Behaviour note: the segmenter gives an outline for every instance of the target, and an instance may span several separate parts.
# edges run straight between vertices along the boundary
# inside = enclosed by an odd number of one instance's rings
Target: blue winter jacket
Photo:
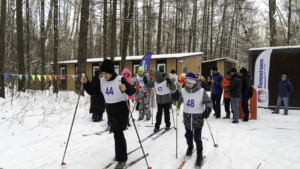
[[[280,81],[279,84],[279,97],[289,97],[290,94],[293,90],[293,88],[291,83],[288,78],[287,80],[286,78],[286,81]]]
[[[223,79],[223,77],[218,71],[216,74],[210,77],[210,79],[215,81],[214,85],[213,83],[212,86],[212,94],[222,94],[223,90],[221,86],[221,83]],[[211,85],[211,82],[208,82],[208,85]]]

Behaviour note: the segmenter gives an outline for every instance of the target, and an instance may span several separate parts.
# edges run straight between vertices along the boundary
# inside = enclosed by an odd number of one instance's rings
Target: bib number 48
[[[112,86],[109,90],[109,87],[107,87],[105,93],[105,94],[109,95],[110,94],[114,95],[114,92]]]
[[[194,99],[190,99],[188,100],[186,105],[189,107],[194,107]]]

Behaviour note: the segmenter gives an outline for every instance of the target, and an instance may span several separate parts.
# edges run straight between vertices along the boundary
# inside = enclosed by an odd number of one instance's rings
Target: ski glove
[[[179,96],[180,94],[178,90],[175,91],[175,92],[171,94],[171,97],[173,101],[178,101],[179,100]]]
[[[146,84],[147,84],[148,81],[146,75],[143,79],[145,85]]]
[[[203,118],[207,119],[209,116],[212,110],[211,107],[207,107],[202,114],[202,118]]]
[[[166,80],[168,85],[170,85],[172,83],[170,79],[168,77]]]

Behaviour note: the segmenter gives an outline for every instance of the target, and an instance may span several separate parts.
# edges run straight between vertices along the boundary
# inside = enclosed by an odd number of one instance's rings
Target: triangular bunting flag
[[[37,75],[37,77],[39,80],[40,82],[41,80],[41,75]]]
[[[63,75],[63,79],[66,79],[67,78],[66,75]]]
[[[18,74],[19,79],[22,80],[22,76],[23,77],[21,73],[19,76]]]
[[[45,80],[46,81],[47,81],[47,77],[48,76],[44,75],[43,76]]]
[[[3,74],[5,81],[7,78],[8,74]]]
[[[29,75],[25,75],[26,82],[27,80],[28,82]]]
[[[57,75],[54,75],[55,82],[57,79]]]
[[[71,75],[71,76],[73,79],[74,80],[75,79],[74,75]]]
[[[33,81],[35,81],[35,75],[31,75]]]
[[[11,76],[15,77],[17,75],[15,74],[11,74]]]
[[[75,75],[75,81],[77,81],[77,79],[78,75]]]
[[[69,81],[70,79],[70,75],[67,75],[68,79]]]
[[[61,81],[61,75],[58,76]]]
[[[47,76],[49,77],[50,81],[52,81],[52,76],[51,75]]]

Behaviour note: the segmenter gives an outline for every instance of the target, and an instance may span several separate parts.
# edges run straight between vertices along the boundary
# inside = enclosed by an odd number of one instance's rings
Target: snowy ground
[[[72,92],[61,92],[56,96],[47,92],[41,93],[25,93],[4,99],[0,98],[0,168],[7,169],[100,169],[107,165],[114,158],[114,147],[113,134],[106,133],[99,136],[82,137],[83,134],[105,130],[106,124],[106,113],[103,121],[99,123],[91,123],[89,109],[89,95],[81,98],[71,138],[65,160],[68,165],[61,167],[60,165],[73,116],[77,99],[77,95]],[[206,123],[203,129],[203,135],[204,153],[207,157],[203,169],[255,169],[260,165],[259,169],[295,169],[300,167],[300,110],[291,110],[288,116],[278,115],[272,115],[271,110],[258,109],[258,120],[246,123],[232,124],[231,120],[215,119],[211,116],[208,120],[219,148],[215,149]],[[148,160],[153,169],[174,169],[178,167],[184,157],[187,146],[185,140],[181,113],[179,117],[179,152],[178,159],[175,159],[175,130],[170,131],[155,141],[149,139],[143,143],[146,152],[150,154]],[[129,152],[139,146],[134,127],[130,127],[125,133]],[[144,127],[152,122],[136,121],[141,138],[152,132],[154,128]],[[189,169],[193,168],[196,157],[195,153],[184,168]],[[134,165],[131,169],[138,169],[147,168],[144,160]],[[142,155],[143,151],[139,150],[129,156],[128,162]],[[135,110],[133,115],[137,120],[138,114]]]

